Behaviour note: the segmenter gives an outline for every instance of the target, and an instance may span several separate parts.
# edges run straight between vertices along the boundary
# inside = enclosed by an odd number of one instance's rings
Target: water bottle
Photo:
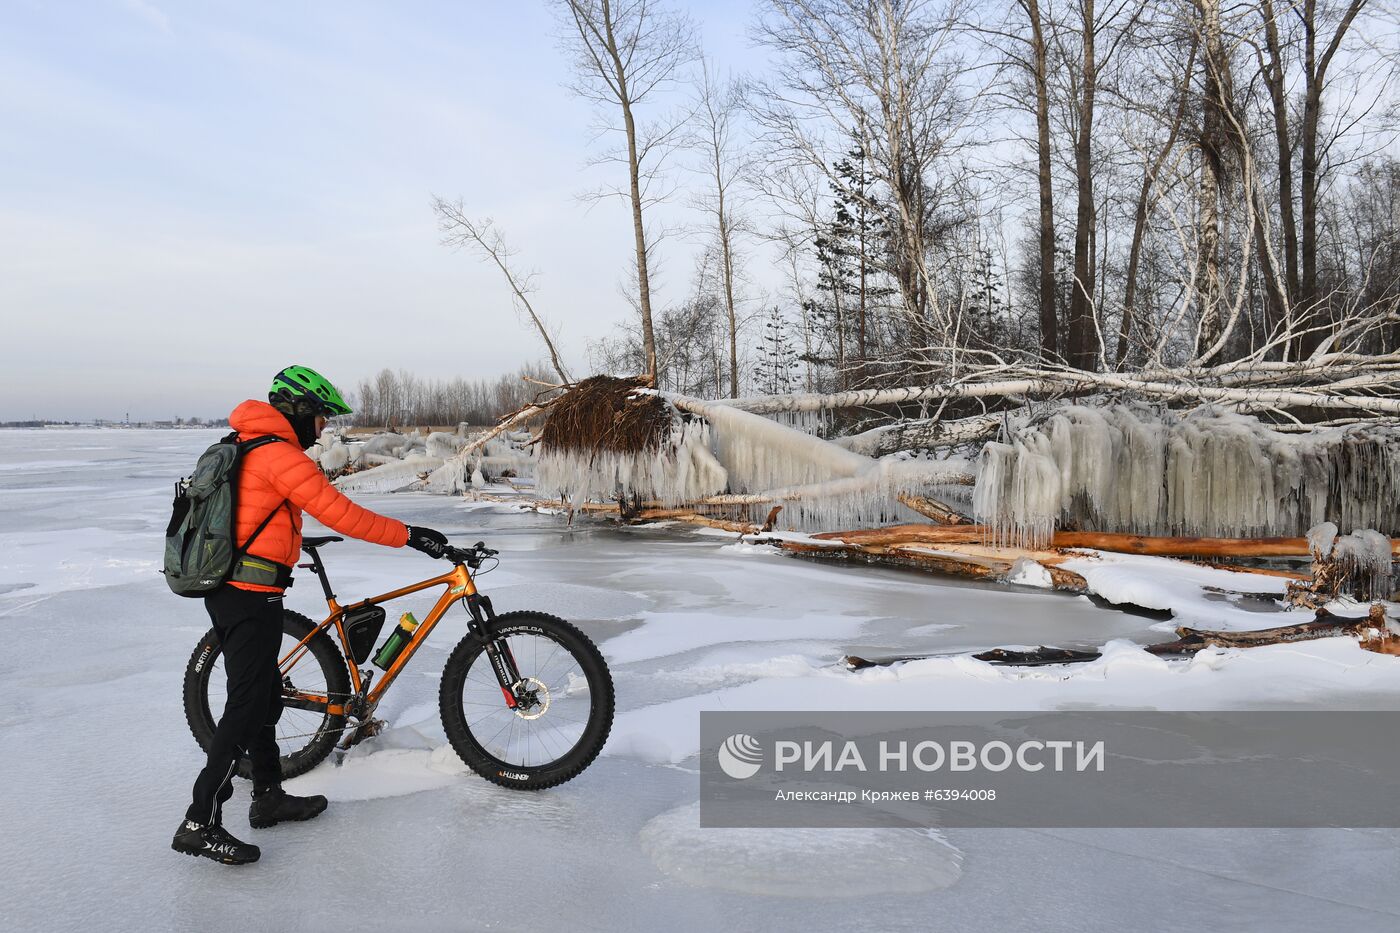
[[[420,623],[411,612],[405,612],[401,617],[399,623],[391,633],[373,659],[373,664],[386,671],[390,668],[402,650],[409,642]]]

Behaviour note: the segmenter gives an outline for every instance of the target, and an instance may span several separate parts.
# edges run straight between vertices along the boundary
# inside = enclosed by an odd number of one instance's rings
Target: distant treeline
[[[229,423],[227,418],[215,419],[203,419],[196,417],[190,419],[178,418],[167,420],[145,421],[114,421],[102,419],[87,421],[59,420],[28,420],[0,422],[0,428],[84,427],[149,428],[226,427]]]
[[[406,370],[383,369],[374,378],[361,380],[352,402],[355,412],[348,420],[362,426],[387,426],[454,425],[458,423],[489,424],[522,407],[546,388],[526,379],[533,379],[551,383],[557,382],[550,370],[540,364],[526,364],[515,373],[494,379],[467,379],[459,377],[449,380],[424,379]]]

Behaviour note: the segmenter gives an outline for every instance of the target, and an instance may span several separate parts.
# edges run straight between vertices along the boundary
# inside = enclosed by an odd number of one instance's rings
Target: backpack
[[[241,547],[236,544],[234,522],[239,471],[243,459],[252,449],[282,440],[270,434],[240,442],[235,431],[208,448],[200,457],[191,476],[176,482],[172,516],[166,530],[163,573],[172,592],[185,597],[202,597],[210,594],[230,577],[250,546],[282,506],[273,509]],[[257,562],[272,569],[270,562]],[[273,579],[259,582],[276,583]]]

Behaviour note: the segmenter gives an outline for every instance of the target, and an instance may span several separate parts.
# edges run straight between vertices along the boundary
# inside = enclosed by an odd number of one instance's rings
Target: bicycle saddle
[[[332,536],[325,536],[303,537],[301,544],[302,550],[307,550],[317,548],[329,543],[344,541],[343,537],[330,535]]]

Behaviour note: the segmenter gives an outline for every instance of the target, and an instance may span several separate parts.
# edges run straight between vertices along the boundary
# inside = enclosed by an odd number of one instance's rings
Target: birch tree
[[[697,55],[693,25],[687,16],[654,0],[556,0],[564,20],[563,44],[573,60],[576,76],[574,91],[596,105],[607,130],[622,135],[621,149],[606,158],[626,164],[628,186],[621,193],[630,204],[634,242],[637,297],[646,370],[655,385],[658,377],[658,362],[653,322],[649,244],[644,209],[661,195],[654,189],[661,160],[681,129],[683,119],[655,119],[643,124],[641,116],[660,94],[677,81],[682,71]]]
[[[902,329],[915,356],[920,345],[955,346],[957,323],[946,309],[939,307],[929,261],[944,197],[954,183],[953,158],[961,146],[968,110],[960,84],[961,64],[955,48],[956,11],[928,0],[769,0],[755,37],[777,54],[774,78],[756,85],[751,112],[763,128],[774,159],[799,163],[820,174],[845,195],[858,199],[866,195],[851,189],[832,168],[834,159],[853,137],[860,140],[884,196],[866,208],[881,212],[889,237],[886,265],[901,294]],[[945,177],[935,177],[935,165],[949,169]]]
[[[736,201],[738,183],[745,171],[746,162],[739,150],[736,124],[741,108],[741,92],[737,82],[721,80],[706,62],[699,79],[691,144],[700,154],[700,173],[704,178],[704,186],[696,199],[697,206],[709,216],[711,231],[719,262],[719,277],[727,323],[729,392],[732,398],[740,395],[738,338],[739,320],[736,293],[738,239],[746,224]]]

